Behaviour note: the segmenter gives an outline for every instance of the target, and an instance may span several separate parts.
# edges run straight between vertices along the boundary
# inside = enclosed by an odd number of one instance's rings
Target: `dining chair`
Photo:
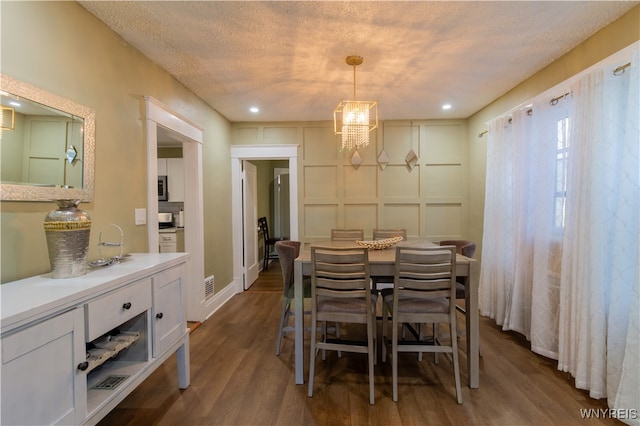
[[[373,229],[373,240],[377,240],[395,237],[401,236],[405,241],[407,238],[407,234],[406,229]]]
[[[444,240],[439,243],[440,246],[455,246],[457,253],[469,258],[473,258],[476,248],[476,243],[472,241],[464,240]],[[456,299],[465,299],[465,277],[458,277],[456,285]],[[456,309],[460,312],[466,315],[466,309],[456,304]]]
[[[451,245],[456,247],[456,251],[457,253],[469,258],[473,258],[476,250],[476,243],[468,240],[442,240],[438,245],[445,246]],[[466,300],[465,293],[466,277],[457,277],[456,286],[456,300]],[[456,310],[466,315],[466,305],[464,308],[456,303]],[[482,353],[479,345],[480,355],[482,355]]]
[[[331,230],[331,241],[351,241],[364,240],[364,233],[363,229],[335,229],[335,228]],[[335,327],[337,331],[336,337],[340,338],[340,330],[341,328],[339,323],[335,323]],[[341,351],[338,351],[338,356],[341,357]],[[323,350],[323,361],[325,356],[325,352]]]
[[[364,240],[364,233],[363,229],[331,229],[331,241],[349,241]]]
[[[279,241],[287,240],[287,238],[274,238],[270,236],[267,218],[265,217],[259,217],[258,220],[258,224],[259,230],[263,236],[264,249],[263,268],[264,271],[268,270],[269,260],[276,259],[278,258],[277,254],[273,250],[276,242]]]
[[[289,325],[290,318],[294,313],[292,309],[292,303],[294,295],[294,260],[298,257],[300,250],[301,242],[289,240],[275,242],[275,249],[278,255],[283,277],[283,295],[278,337],[276,349],[276,355],[280,355],[281,343],[285,333],[294,331],[294,327]],[[303,298],[310,298],[311,293],[310,288],[310,280],[306,279],[303,284],[304,294]],[[305,316],[312,311],[304,311]]]
[[[374,309],[378,296],[371,293],[368,248],[359,246],[347,247],[333,247],[311,246],[311,287],[312,309],[310,359],[308,396],[313,397],[315,364],[318,350],[325,350],[363,353],[367,354],[369,378],[369,404],[375,404],[374,387],[375,332]],[[321,333],[318,340],[317,321],[347,324],[366,324],[366,341],[356,339],[347,332],[346,339],[328,337],[326,332]]]
[[[451,354],[453,365],[457,403],[462,404],[462,398],[460,386],[456,323],[455,295],[456,287],[456,250],[454,246],[417,247],[404,246],[396,248],[395,277],[393,291],[384,291],[383,298],[383,334],[382,358],[385,362],[387,353],[387,345],[391,344],[393,400],[398,401],[398,352],[434,352],[436,364],[438,353]],[[432,340],[410,339],[399,339],[399,326],[404,323],[433,324],[434,335]],[[441,323],[449,324],[450,332],[448,345],[438,338],[438,328]],[[387,340],[388,312],[392,317],[391,342]]]

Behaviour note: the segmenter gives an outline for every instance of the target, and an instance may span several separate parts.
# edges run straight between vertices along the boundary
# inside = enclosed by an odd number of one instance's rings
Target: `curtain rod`
[[[529,116],[531,116],[533,114],[533,110],[534,109],[530,108],[526,110],[526,114]],[[483,136],[487,133],[488,133],[488,130],[486,130],[484,131],[479,133],[478,136],[479,138]],[[511,123],[512,123],[512,118],[509,118],[508,122]]]
[[[570,92],[568,92],[560,96],[553,98],[549,101],[549,104],[554,106],[557,105],[558,101],[563,98],[570,95]]]
[[[617,76],[625,72],[626,68],[628,68],[631,64],[631,62],[629,62],[614,69],[612,74]]]
[[[627,68],[631,66],[631,62],[626,63],[626,64],[619,66],[612,71],[613,75],[618,76],[624,73]],[[549,101],[550,104],[555,106],[559,100],[571,94],[568,92],[560,96],[553,98]],[[478,138],[482,137],[489,132],[486,130],[478,133]],[[532,109],[527,110],[527,115],[532,115],[533,111]],[[511,119],[508,120],[511,122]]]

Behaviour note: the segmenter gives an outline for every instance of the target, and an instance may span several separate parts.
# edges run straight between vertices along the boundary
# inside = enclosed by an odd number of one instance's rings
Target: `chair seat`
[[[336,312],[366,315],[367,309],[365,300],[361,299],[345,298],[346,299],[327,298],[322,296],[318,296],[317,301],[317,309],[319,313],[328,312]],[[375,304],[377,300],[377,295],[371,293],[370,303]]]
[[[449,299],[442,297],[443,298],[427,299],[417,298],[401,297],[398,302],[398,313],[422,313],[427,311],[431,313],[447,313],[449,310]],[[384,302],[390,306],[393,304],[393,294],[384,296]]]

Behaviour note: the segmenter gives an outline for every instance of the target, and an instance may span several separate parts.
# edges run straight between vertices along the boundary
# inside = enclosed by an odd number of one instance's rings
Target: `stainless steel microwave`
[[[167,180],[167,176],[158,176],[158,201],[168,201],[168,191]]]

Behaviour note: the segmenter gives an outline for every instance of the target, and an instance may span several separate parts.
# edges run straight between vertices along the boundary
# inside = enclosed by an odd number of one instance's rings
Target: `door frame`
[[[243,258],[246,260],[245,265],[245,280],[243,283],[243,289],[246,290],[256,281],[259,275],[260,260],[259,259],[257,222],[258,224],[257,203],[257,166],[248,160],[243,160],[243,225],[245,230],[243,244]],[[251,187],[251,191],[247,190]]]
[[[236,293],[242,293],[245,271],[243,256],[244,249],[243,244],[242,168],[242,160],[289,160],[290,184],[290,224],[291,240],[298,240],[298,151],[299,145],[287,144],[280,145],[235,145],[230,147],[231,155],[232,190],[232,238],[234,287]]]
[[[204,229],[202,159],[203,128],[173,110],[153,97],[145,96],[147,145],[147,166],[148,188],[147,211],[148,249],[149,253],[157,253],[159,249],[157,179],[157,131],[159,126],[171,131],[178,141],[182,141],[183,151],[185,195],[184,204],[185,233],[185,251],[190,254],[186,264],[186,315],[188,321],[204,321]]]

